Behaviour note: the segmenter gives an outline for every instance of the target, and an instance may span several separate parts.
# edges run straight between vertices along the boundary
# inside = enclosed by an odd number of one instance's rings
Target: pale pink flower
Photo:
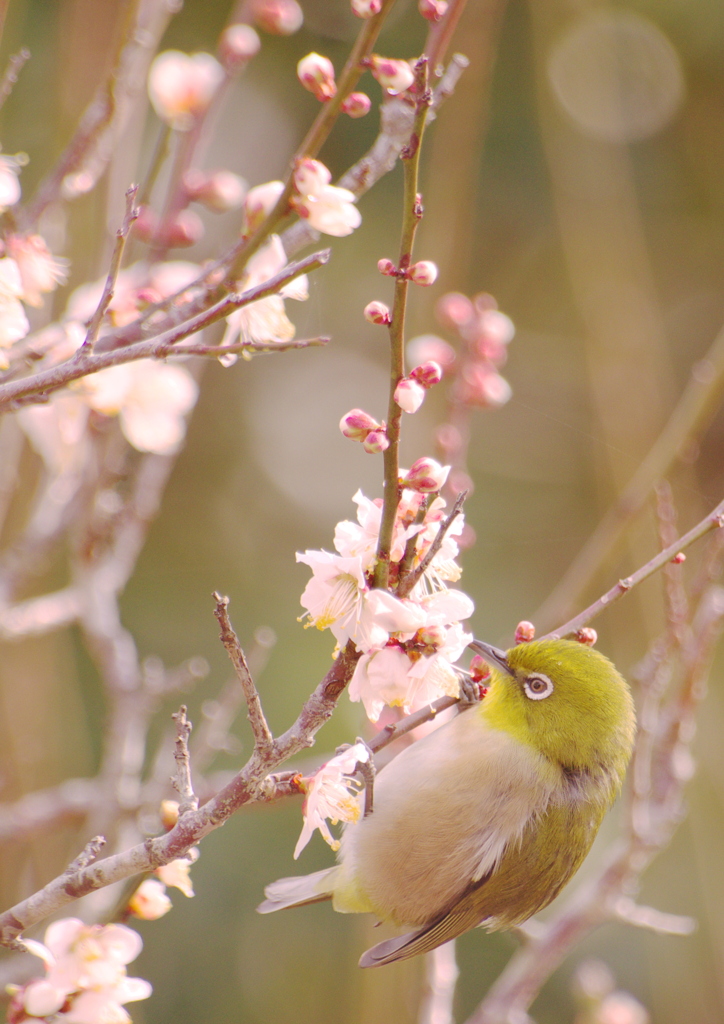
[[[320,630],[329,628],[341,647],[355,632],[361,611],[363,596],[368,589],[359,557],[345,557],[324,551],[307,550],[296,554],[296,561],[305,563],[312,569],[313,575],[307,584],[300,600],[303,607],[307,609],[304,619],[308,619],[307,627],[314,626]]]
[[[437,361],[429,360],[422,364],[415,366],[410,373],[411,378],[421,384],[424,388],[428,389],[441,381],[443,376],[443,369]]]
[[[207,208],[215,212],[222,213],[239,207],[243,204],[246,193],[246,185],[244,179],[230,171],[221,169],[213,172],[207,172],[193,169],[184,174],[183,183],[189,199],[201,203]]]
[[[244,235],[250,235],[260,226],[275,206],[284,189],[283,182],[275,180],[251,188],[246,195],[244,202],[245,225],[244,230]]]
[[[402,486],[422,493],[430,493],[440,490],[444,485],[450,470],[449,466],[443,467],[435,459],[424,457],[415,461],[408,471],[401,471],[401,480]]]
[[[337,90],[335,80],[334,66],[329,59],[315,52],[310,52],[297,63],[297,75],[300,83],[320,101],[325,101],[333,97]]]
[[[18,202],[21,196],[21,189],[18,178],[18,174],[21,164],[20,159],[7,156],[0,156],[0,212],[4,211]]]
[[[386,591],[379,589],[372,589],[363,594],[357,622],[350,638],[355,642],[357,649],[365,652],[385,645],[392,636],[406,638],[410,638],[428,622],[427,612],[417,603],[408,599],[400,599]]]
[[[369,113],[371,106],[371,101],[367,94],[360,92],[351,92],[344,100],[341,105],[341,111],[354,119],[362,117]]]
[[[326,166],[319,161],[309,158],[304,158],[297,163],[294,174],[294,183],[299,194],[291,200],[299,215],[307,219],[316,230],[337,237],[349,235],[361,222],[361,216],[355,204],[355,196],[349,190],[330,185],[331,174]]]
[[[22,300],[35,308],[43,305],[42,293],[54,292],[58,284],[65,283],[68,275],[68,260],[55,257],[51,254],[44,239],[38,234],[26,236],[10,235],[6,238],[7,253],[16,261],[19,270],[22,286]]]
[[[496,341],[501,344],[506,345],[512,340],[515,335],[515,326],[510,317],[496,309],[488,309],[481,314],[477,325],[480,331],[484,332],[489,339]]]
[[[265,31],[273,34],[286,35],[292,34],[299,30],[303,23],[303,10],[295,0],[254,0],[252,8],[252,14],[257,25]]]
[[[433,284],[437,278],[438,274],[438,269],[435,263],[431,261],[419,261],[409,267],[407,275],[412,282],[424,286],[429,286]]]
[[[143,920],[156,920],[168,913],[172,908],[172,903],[166,893],[164,883],[158,879],[146,878],[133,894],[128,903],[128,908],[133,915]]]
[[[394,393],[394,399],[398,406],[405,412],[409,414],[415,413],[423,403],[425,395],[425,388],[415,380],[408,377],[403,377],[398,383]]]
[[[301,275],[282,287],[279,292],[237,309],[226,318],[227,326],[221,344],[225,346],[235,344],[238,340],[257,343],[277,343],[291,340],[295,334],[295,326],[286,315],[284,302],[287,298],[302,302],[309,297],[307,275]],[[280,237],[273,234],[266,244],[252,256],[236,288],[240,292],[262,285],[287,265],[287,259]],[[235,353],[220,357],[220,362],[225,366],[233,365],[237,358]]]
[[[151,64],[148,79],[148,90],[150,99],[159,118],[178,131],[189,131],[198,117],[205,112],[224,78],[224,70],[211,54],[201,52],[190,55],[174,50],[168,50],[158,55]]]
[[[230,71],[237,72],[244,68],[247,62],[257,54],[261,47],[261,41],[258,34],[252,26],[244,23],[236,23],[227,26],[221,34],[218,45],[218,51],[226,69]]]
[[[370,59],[370,65],[372,74],[381,85],[385,89],[392,95],[396,95],[407,90],[414,83],[414,73],[408,61],[386,58],[373,54]]]
[[[351,0],[351,9],[356,16],[362,19],[368,19],[378,14],[381,10],[382,4],[382,0]]]
[[[444,371],[451,368],[455,362],[456,354],[452,346],[437,335],[427,334],[417,336],[410,340],[406,349],[408,358],[412,362],[423,362],[433,359]]]
[[[349,439],[362,442],[366,438],[370,431],[374,431],[379,429],[380,425],[374,418],[363,410],[359,409],[354,409],[343,415],[340,421],[339,428],[342,434]]]
[[[8,257],[0,258],[0,368],[7,368],[8,364],[7,357],[2,350],[8,348],[27,334],[30,328],[26,315],[20,300],[23,293],[21,275],[16,261]]]
[[[174,860],[156,869],[156,873],[159,878],[166,886],[178,888],[188,898],[195,896],[190,876],[190,869],[200,855],[196,847],[190,849],[185,857]]]
[[[198,394],[198,386],[187,370],[181,366],[164,364],[150,359],[110,367],[84,379],[81,384],[90,407],[107,416],[118,415],[122,431],[130,444],[138,450],[160,454],[170,454],[176,451],[186,433],[185,416],[194,407]]]
[[[339,847],[339,842],[332,834],[327,824],[327,818],[335,825],[340,821],[348,823],[358,821],[362,812],[359,781],[352,777],[358,763],[366,763],[369,759],[369,752],[363,744],[357,743],[323,764],[307,782],[307,793],[303,806],[304,824],[293,855],[296,860],[317,828],[325,841],[336,851]]]

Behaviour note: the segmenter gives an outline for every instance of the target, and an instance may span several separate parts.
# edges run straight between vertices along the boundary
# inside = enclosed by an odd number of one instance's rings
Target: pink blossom
[[[418,0],[418,9],[423,17],[432,22],[437,22],[443,17],[447,10],[448,6],[447,0]]]
[[[410,340],[407,346],[407,355],[411,362],[422,363],[429,361],[433,361],[439,365],[443,371],[451,369],[455,362],[456,356],[454,348],[437,335],[426,334],[417,336]]]
[[[25,337],[29,330],[29,323],[20,300],[23,294],[22,280],[17,262],[9,257],[0,258],[0,368],[7,368],[8,364],[7,358],[3,350],[8,348],[17,341]]]
[[[414,83],[414,73],[408,61],[386,58],[373,54],[370,58],[370,63],[372,74],[381,85],[385,89],[392,95],[396,95],[407,90]]]
[[[416,412],[422,404],[425,396],[425,388],[415,380],[408,377],[403,377],[398,383],[394,393],[394,400],[403,411],[409,414]]]
[[[409,267],[407,274],[409,280],[419,285],[425,286],[429,286],[433,284],[437,278],[438,274],[438,269],[435,263],[431,261],[420,261]]]
[[[450,467],[443,467],[432,458],[424,457],[415,461],[408,471],[402,475],[401,482],[402,486],[423,493],[429,493],[437,491],[443,487],[448,475]]]
[[[235,23],[226,27],[219,38],[218,49],[219,55],[227,72],[238,72],[258,53],[261,47],[261,41],[255,29],[250,25],[242,23]]]
[[[250,235],[261,225],[274,208],[284,190],[283,182],[274,180],[252,188],[248,191],[244,203],[245,224],[244,229],[244,235]]]
[[[168,913],[172,908],[171,900],[166,894],[164,883],[156,879],[146,878],[133,894],[128,903],[128,909],[135,916],[143,920],[156,920]]]
[[[191,200],[201,203],[209,209],[221,213],[240,207],[244,201],[246,193],[246,186],[244,180],[239,176],[227,170],[218,170],[210,173],[197,170],[193,170],[186,173],[183,180],[184,186],[188,195]]]
[[[473,362],[466,367],[464,373],[458,381],[457,386],[460,400],[469,404],[487,407],[498,407],[507,403],[511,397],[512,393],[509,383],[488,364],[477,362]]]
[[[294,337],[295,327],[286,315],[284,302],[285,298],[303,301],[308,298],[308,284],[306,275],[301,275],[283,286],[277,294],[273,294],[237,309],[226,318],[227,327],[221,343],[225,346],[234,344],[239,340],[257,343],[274,343],[288,341]],[[287,265],[287,258],[279,236],[272,234],[266,244],[253,255],[245,268],[244,275],[236,286],[240,292],[263,284]],[[237,356],[231,353],[220,358],[222,365],[229,366],[236,362]]]
[[[190,55],[174,50],[169,50],[159,54],[151,64],[148,79],[148,90],[150,99],[160,119],[178,131],[189,131],[199,116],[205,113],[224,77],[224,70],[211,54],[201,52]]]
[[[296,554],[296,561],[305,563],[312,569],[313,575],[307,584],[300,600],[306,611],[306,627],[315,626],[318,630],[330,629],[339,645],[343,645],[355,634],[361,611],[363,596],[367,588],[361,561],[359,557],[345,557],[324,551],[307,550]]]
[[[364,309],[363,314],[367,321],[379,325],[387,325],[391,323],[391,315],[389,307],[380,301],[374,300],[367,304]]]
[[[441,381],[443,374],[441,366],[433,360],[429,360],[422,364],[415,366],[410,373],[410,377],[421,385],[427,390]]]
[[[300,83],[320,101],[325,101],[333,97],[336,93],[335,75],[333,63],[327,58],[315,52],[310,52],[297,63],[297,75]]]
[[[363,744],[357,743],[342,752],[320,767],[307,783],[307,793],[303,806],[304,824],[294,852],[296,860],[317,828],[325,841],[336,851],[339,847],[339,843],[328,829],[327,818],[335,825],[340,821],[348,823],[358,821],[361,815],[360,783],[352,777],[358,763],[366,763],[369,759],[369,752]]]
[[[381,429],[370,431],[365,438],[362,443],[364,450],[369,454],[380,454],[388,449],[390,442],[385,428]]]
[[[353,13],[358,17],[362,19],[368,19],[376,15],[381,11],[382,5],[382,0],[351,0],[351,8]]]
[[[253,0],[252,15],[257,25],[266,32],[281,35],[291,35],[300,29],[303,23],[303,10],[295,0]]]
[[[362,117],[369,113],[371,106],[371,101],[367,94],[360,92],[351,92],[344,100],[341,105],[341,111],[354,119]]]
[[[377,266],[380,273],[386,276],[396,276],[397,272],[397,268],[393,261],[387,258],[383,258],[378,261]]]
[[[326,166],[319,161],[307,157],[297,163],[294,174],[294,183],[299,195],[293,198],[292,203],[299,214],[309,221],[310,225],[319,231],[337,237],[349,235],[361,222],[361,216],[355,204],[355,196],[349,190],[330,185],[331,174]]]
[[[21,196],[21,190],[18,175],[22,162],[19,157],[0,156],[0,213],[13,206],[18,202]]]
[[[156,869],[157,876],[166,886],[178,888],[188,898],[195,896],[190,876],[190,869],[199,856],[198,848],[194,847],[188,851],[186,857],[176,859]]]
[[[457,328],[468,323],[474,315],[474,306],[468,297],[460,293],[451,292],[444,295],[437,301],[435,309],[438,320],[442,326]]]
[[[352,440],[363,442],[369,432],[377,429],[381,426],[376,420],[363,410],[359,409],[353,409],[347,413],[341,418],[339,426],[341,433],[346,437]]]
[[[49,252],[46,241],[38,234],[26,236],[9,235],[6,240],[7,253],[16,261],[19,270],[22,284],[22,300],[35,308],[43,305],[42,293],[53,292],[58,284],[66,282],[68,274],[68,261],[54,256]]]

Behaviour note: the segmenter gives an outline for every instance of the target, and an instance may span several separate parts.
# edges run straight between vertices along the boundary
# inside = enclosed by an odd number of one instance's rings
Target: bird
[[[485,697],[401,752],[376,774],[372,813],[345,827],[336,866],[308,875],[280,879],[266,887],[260,913],[331,899],[335,911],[369,912],[410,932],[378,943],[361,956],[360,967],[380,966],[425,953],[480,924],[490,931],[517,927],[550,903],[583,863],[606,813],[620,792],[635,737],[635,711],[629,687],[612,662],[596,650],[571,639],[547,638],[520,643],[506,652],[477,640],[469,645],[491,665],[491,677]]]

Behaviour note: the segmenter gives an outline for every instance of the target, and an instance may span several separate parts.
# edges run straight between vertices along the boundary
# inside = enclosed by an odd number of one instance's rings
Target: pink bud
[[[450,466],[443,467],[434,459],[427,457],[423,457],[415,461],[400,482],[403,487],[422,493],[430,493],[438,491],[444,486],[449,472]]]
[[[503,405],[510,399],[512,392],[509,383],[501,376],[484,364],[474,363],[467,366],[463,376],[458,380],[459,399],[466,404],[479,405],[486,407],[498,407]]]
[[[374,16],[380,12],[382,7],[382,0],[351,0],[351,8],[353,13],[358,17],[362,19],[368,19]]]
[[[508,316],[496,309],[486,310],[480,317],[479,322],[480,328],[485,334],[489,338],[503,345],[507,345],[511,341],[515,334],[515,327],[512,321]]]
[[[384,452],[389,446],[389,441],[385,429],[370,431],[363,443],[363,447],[367,453],[376,454]]]
[[[437,445],[440,449],[447,461],[453,461],[461,453],[463,446],[463,439],[459,429],[452,424],[446,423],[438,427],[435,432],[435,440]]]
[[[448,6],[447,0],[419,0],[418,4],[419,12],[423,17],[432,22],[437,22],[443,17],[447,10]]]
[[[333,63],[327,58],[315,52],[311,52],[299,61],[297,67],[297,75],[302,85],[320,101],[325,101],[333,97],[337,93]]]
[[[350,439],[358,441],[364,441],[368,434],[372,431],[378,430],[381,426],[376,420],[363,410],[359,409],[353,409],[344,415],[340,421],[339,428],[343,435]]]
[[[301,196],[316,196],[331,182],[331,172],[322,162],[308,157],[298,159],[295,165],[294,174],[294,185]]]
[[[284,189],[284,184],[280,181],[270,181],[249,190],[244,201],[245,225],[244,231],[247,235],[253,233],[261,224],[273,209]]]
[[[576,631],[575,636],[576,641],[587,646],[594,646],[597,641],[597,634],[596,630],[590,627],[583,627]]]
[[[388,259],[384,258],[379,260],[377,266],[380,273],[387,276],[395,276],[397,273],[397,269],[394,263]]]
[[[453,292],[444,294],[436,303],[435,312],[439,323],[445,327],[451,327],[456,329],[467,323],[473,318],[474,311],[473,304],[465,295]]]
[[[187,192],[189,199],[200,203],[215,212],[223,213],[242,205],[245,194],[245,182],[241,177],[229,171],[221,170],[211,173],[193,169],[186,172],[183,179],[184,186]]]
[[[491,668],[482,656],[476,654],[471,659],[469,669],[471,677],[474,682],[480,682],[491,678]]]
[[[373,75],[383,88],[392,94],[396,95],[408,89],[414,83],[414,73],[409,63],[403,60],[387,59],[374,54],[370,58],[370,68]]]
[[[438,336],[431,334],[416,336],[407,344],[407,356],[410,361],[416,363],[423,363],[431,360],[435,362],[445,371],[451,369],[455,361],[456,353],[452,346]]]
[[[535,626],[529,621],[523,620],[517,624],[515,635],[515,643],[516,645],[533,640],[535,636]]]
[[[435,263],[431,261],[420,261],[409,267],[407,274],[409,280],[419,285],[425,286],[429,286],[433,284],[437,278],[438,274],[438,269]]]
[[[253,7],[253,18],[257,25],[263,30],[272,34],[285,35],[291,35],[300,29],[303,23],[303,12],[296,0],[254,0]]]
[[[367,94],[360,92],[354,92],[349,94],[341,104],[341,111],[349,116],[353,118],[359,118],[365,116],[371,110],[371,101]]]
[[[219,56],[227,72],[234,73],[239,72],[259,51],[261,47],[261,41],[255,29],[250,25],[242,23],[237,23],[228,26],[221,34],[218,45]]]
[[[224,77],[224,69],[209,53],[196,53],[190,56],[172,49],[158,54],[151,64],[148,75],[148,89],[149,97],[159,117],[176,130],[188,131],[207,110]]]
[[[186,247],[196,244],[204,235],[204,226],[199,216],[194,211],[186,209],[177,213],[170,225],[166,227],[163,237],[163,243],[171,248]]]
[[[410,376],[425,388],[429,388],[438,383],[442,380],[443,372],[441,366],[436,362],[431,360],[417,366],[411,371]]]
[[[366,320],[374,324],[383,325],[387,325],[391,323],[391,314],[388,306],[379,301],[375,300],[367,304],[364,309],[363,314]]]
[[[409,414],[416,412],[422,404],[425,394],[425,389],[420,383],[404,376],[398,383],[394,393],[394,400],[403,411]]]
[[[674,564],[679,564],[683,563],[686,559],[686,554],[683,552],[679,552],[670,560]]]

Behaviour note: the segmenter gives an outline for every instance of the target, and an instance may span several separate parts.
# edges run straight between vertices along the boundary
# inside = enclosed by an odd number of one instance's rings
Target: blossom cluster
[[[7,1017],[9,1024],[18,1024],[39,1019],[51,1019],[61,1024],[126,1024],[131,1020],[123,1004],[149,997],[153,988],[146,980],[126,976],[126,965],[135,959],[142,949],[142,941],[138,933],[122,924],[88,925],[76,918],[66,918],[53,922],[46,931],[44,944],[33,940],[25,940],[26,949],[42,959],[46,967],[45,976],[13,989]]]

